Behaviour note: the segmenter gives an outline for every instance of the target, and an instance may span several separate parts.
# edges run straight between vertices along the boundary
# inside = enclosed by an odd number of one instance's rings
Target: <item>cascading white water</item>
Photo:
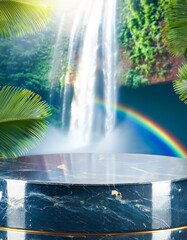
[[[54,46],[53,55],[50,73],[49,74],[49,78],[51,83],[50,98],[50,104],[52,101],[52,92],[53,88],[56,83],[56,80],[55,80],[59,70],[59,65],[61,61],[61,57],[62,57],[60,53],[60,49],[62,45],[62,37],[64,24],[65,14],[63,13],[61,17],[61,18],[58,30],[57,38]]]
[[[115,124],[115,111],[112,106],[116,104],[117,98],[117,57],[116,24],[116,16],[117,0],[82,0],[74,16],[69,36],[69,42],[67,60],[67,71],[64,83],[62,115],[62,121],[66,127],[71,102],[70,97],[73,88],[74,92],[73,100],[71,106],[70,132],[76,134],[77,141],[88,143],[92,137],[93,129],[95,125],[94,118],[99,122],[104,121],[99,128],[104,125],[104,129],[106,136],[113,131]],[[96,85],[99,81],[103,82],[104,99],[106,107],[106,117],[96,116],[97,113],[94,112],[95,102],[97,94]],[[103,78],[99,80],[96,72],[99,66],[103,74]],[[56,45],[58,46],[58,44],[61,32],[59,32]],[[101,50],[102,54],[98,55]],[[54,59],[55,55],[56,50],[54,52]]]
[[[69,73],[70,75],[71,68],[73,64],[73,59],[75,52],[74,52],[76,45],[76,35],[78,30],[78,26],[80,21],[82,12],[84,7],[87,0],[82,0],[82,1],[79,8],[77,12],[74,20],[72,29],[70,35],[69,45],[68,50],[68,62],[67,71],[66,75],[65,80],[69,78]],[[64,85],[63,103],[62,114],[62,122],[65,123],[66,113],[66,99],[68,98],[67,87],[65,83]]]
[[[113,105],[115,105],[117,101],[117,52],[118,54],[116,35],[116,9],[117,1],[115,0],[107,0],[105,6],[104,11],[103,28],[102,32],[103,32],[102,42],[103,52],[103,68],[105,91],[105,103],[106,109],[105,130],[105,134],[107,135],[111,133],[115,126],[116,113]]]
[[[94,0],[93,4],[86,28],[81,59],[80,60],[79,68],[75,84],[75,88],[74,99],[72,104],[71,119],[71,130],[78,130],[80,137],[82,141],[88,141],[92,131],[93,118],[95,95],[95,84],[96,76],[95,71],[96,73],[98,44],[99,30],[101,25],[102,19],[103,6],[104,2],[103,0]]]

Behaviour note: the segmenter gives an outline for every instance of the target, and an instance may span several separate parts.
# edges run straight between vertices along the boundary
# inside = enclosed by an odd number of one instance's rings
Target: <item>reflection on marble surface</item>
[[[181,159],[166,157],[138,155],[126,155],[121,154],[117,155],[89,154],[70,154],[60,155],[35,156],[20,158],[19,159],[0,163],[0,227],[24,229],[34,231],[60,232],[67,233],[80,233],[105,234],[116,233],[135,232],[174,228],[178,227],[187,226],[187,159]],[[187,235],[186,230],[169,233],[162,233],[146,234],[127,236],[116,236],[94,237],[95,240],[100,239],[147,240],[187,240]],[[51,236],[5,231],[0,231],[0,240],[36,240],[48,240],[69,239],[70,237]],[[74,237],[76,240],[82,237]],[[93,237],[83,237],[88,238],[92,240]]]
[[[10,160],[7,162],[0,161],[0,179],[7,179],[42,182],[80,184],[102,184],[137,183],[173,180],[184,178],[187,176],[187,159],[161,156],[126,154],[58,154],[54,155],[43,155],[22,157],[16,160]]]

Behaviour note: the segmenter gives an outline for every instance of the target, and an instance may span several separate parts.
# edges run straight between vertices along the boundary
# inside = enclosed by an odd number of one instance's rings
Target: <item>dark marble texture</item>
[[[187,226],[187,159],[183,159],[168,157],[164,157],[145,155],[132,155],[120,154],[116,155],[106,154],[59,154],[53,155],[23,157],[16,160],[0,161],[0,227],[14,228],[31,230],[52,232],[87,233],[115,233],[134,232],[164,229]],[[124,236],[86,237],[91,239],[105,239],[160,240],[187,240],[187,230],[182,230],[169,233],[161,233]],[[46,239],[50,240],[66,239],[71,237],[46,236],[42,235],[4,231],[0,231],[0,240],[27,240],[36,239],[41,240]]]

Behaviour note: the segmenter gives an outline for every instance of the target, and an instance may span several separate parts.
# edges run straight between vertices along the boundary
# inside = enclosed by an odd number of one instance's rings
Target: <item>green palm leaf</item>
[[[28,90],[24,90],[16,88],[8,87],[4,87],[0,89],[0,156],[15,157],[19,156],[26,152],[41,140],[47,128],[47,122],[44,118],[48,117],[50,114],[50,109],[46,102],[41,101],[41,97]]]
[[[175,56],[177,57],[183,54],[185,55],[187,47],[187,0],[170,0],[170,1],[166,15],[164,32],[165,40],[166,44],[168,44],[168,48],[171,53]]]
[[[0,34],[1,38],[4,38],[9,39],[13,37],[22,36],[26,34],[26,33],[33,34],[39,31],[46,26],[46,25],[49,21],[51,16],[51,14],[50,10],[56,6],[55,4],[55,0],[52,0],[54,4],[48,4],[51,2],[47,1],[39,0],[0,0]]]
[[[187,64],[184,64],[179,70],[179,71],[178,75],[179,79],[173,82],[174,88],[176,92],[176,93],[180,95],[180,99],[183,101],[187,104]]]

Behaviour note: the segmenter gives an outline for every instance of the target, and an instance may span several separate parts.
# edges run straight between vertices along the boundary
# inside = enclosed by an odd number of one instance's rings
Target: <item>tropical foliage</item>
[[[39,142],[47,127],[46,117],[50,116],[50,109],[46,102],[41,101],[41,97],[28,90],[24,90],[10,87],[4,87],[0,89],[0,157],[16,157],[26,152],[37,143]],[[49,4],[45,5],[43,0],[23,0],[0,0],[0,34],[1,38],[10,39],[13,37],[23,36],[27,33],[32,34],[40,30],[45,27],[50,18],[50,10],[53,6]],[[1,74],[2,79],[6,77],[2,72]]]
[[[143,75],[139,74],[138,74],[136,70],[130,69],[126,75],[126,77],[125,75],[126,79],[125,83],[127,87],[131,87],[136,88],[140,86],[141,85],[150,83],[149,82],[149,80],[145,78],[144,77]]]
[[[0,156],[15,157],[21,155],[26,152],[37,143],[40,141],[47,127],[47,122],[44,118],[48,117],[50,114],[50,109],[45,101],[41,101],[41,97],[28,90],[24,90],[16,88],[8,87],[3,87],[0,91]]]
[[[166,14],[165,22],[165,26],[164,30],[165,34],[165,41],[168,46],[169,51],[175,56],[177,57],[181,55],[181,54],[186,55],[187,45],[187,1],[185,0],[170,0]]]
[[[53,3],[41,0],[0,0],[0,8],[1,12],[0,19],[0,34],[2,38],[11,39],[9,38],[26,35],[25,34],[27,33],[32,34],[39,31],[46,26],[46,25],[49,21],[51,16],[51,14],[50,10],[55,7],[55,1],[53,1]]]
[[[119,10],[120,14],[119,25],[119,42],[123,53],[127,54],[129,56],[131,64],[131,70],[135,72],[133,80],[130,85],[128,79],[129,73],[122,79],[122,83],[129,86],[133,87],[137,87],[143,84],[149,83],[148,79],[152,76],[157,78],[168,73],[168,69],[165,65],[167,56],[167,52],[163,43],[162,42],[162,24],[165,14],[168,3],[168,0],[121,0]],[[138,78],[136,75],[137,73],[139,76]]]
[[[184,64],[179,70],[179,75],[178,73],[179,79],[179,80],[174,81],[173,86],[174,84],[174,88],[176,92],[176,93],[180,95],[180,99],[186,103],[187,105],[187,64]]]
[[[12,86],[18,86],[22,88],[26,88],[33,91],[38,92],[39,89],[41,94],[44,96],[46,92],[50,87],[49,76],[49,72],[51,67],[52,55],[52,46],[53,38],[47,31],[42,31],[41,33],[34,36],[27,35],[22,38],[16,38],[11,40],[4,40],[0,41],[1,54],[0,57],[0,82]]]
[[[62,101],[60,91],[63,86],[62,84],[63,80],[62,78],[66,73],[68,45],[68,40],[67,36],[63,35],[62,38],[62,44],[55,50],[57,31],[58,31],[59,23],[60,22],[58,17],[52,18],[50,22],[44,30],[34,35],[26,35],[20,38],[15,38],[11,40],[1,40],[0,43],[1,54],[0,55],[0,84],[3,85],[7,84],[14,87],[18,86],[22,88],[30,90],[40,94],[46,101],[51,103],[53,110],[53,116],[49,120],[56,124],[61,124],[61,106]],[[55,99],[50,100],[49,97],[51,89],[51,82],[53,82],[53,90],[52,94],[56,96]],[[55,51],[59,54],[55,55]]]
[[[168,46],[169,51],[175,56],[179,56],[183,54],[187,60],[187,1],[185,0],[170,0],[169,6],[168,9],[166,16],[164,34],[165,32],[165,41]],[[174,88],[176,91],[176,93],[180,95],[180,99],[186,103],[187,105],[187,63],[185,63],[179,70],[179,75],[178,73],[179,80],[174,81]]]

